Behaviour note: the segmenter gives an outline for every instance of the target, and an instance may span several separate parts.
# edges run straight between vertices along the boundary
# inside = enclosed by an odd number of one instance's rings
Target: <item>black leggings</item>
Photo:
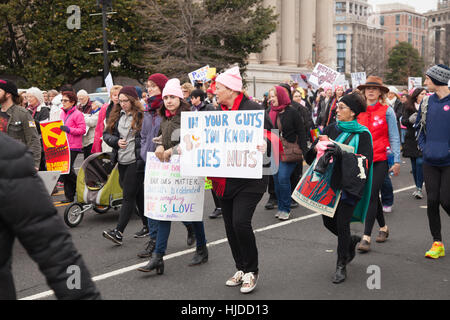
[[[441,205],[450,217],[450,166],[440,167],[431,166],[424,163],[423,168],[424,177],[427,195],[427,212],[431,234],[432,234],[434,241],[442,241],[441,230],[441,225],[439,205]]]
[[[254,193],[244,193],[239,193],[232,199],[221,199],[223,218],[225,225],[226,232],[228,240],[236,266],[237,270],[241,270],[245,273],[251,272],[258,273],[258,253],[255,236],[252,228],[251,221],[257,205],[262,198],[264,194]]]
[[[365,226],[364,235],[371,237],[373,227],[376,219],[381,229],[385,226],[385,222],[380,197],[380,191],[383,184],[385,178],[388,172],[388,165],[387,161],[381,161],[379,162],[374,162],[373,167],[372,188],[371,197],[367,214],[365,222]]]
[[[338,206],[335,213],[334,217],[332,218],[322,215],[324,226],[334,234],[338,237],[338,246],[337,250],[338,254],[338,259],[343,258],[347,258],[348,256],[351,240],[350,224],[355,206],[350,205],[345,203],[341,201]]]
[[[79,154],[79,151],[72,151],[71,149],[70,154],[70,170],[69,174],[61,175],[62,179],[62,181],[64,184],[64,191],[66,199],[67,199],[73,202],[76,191],[77,175],[75,172],[74,167],[74,163],[78,154]]]
[[[119,175],[119,181],[123,191],[123,196],[122,205],[117,226],[117,230],[123,233],[130,219],[133,212],[136,212],[141,219],[144,226],[147,226],[147,219],[144,215],[144,188],[143,184],[144,180],[144,173],[138,173],[136,169],[136,162],[128,165],[118,165]]]

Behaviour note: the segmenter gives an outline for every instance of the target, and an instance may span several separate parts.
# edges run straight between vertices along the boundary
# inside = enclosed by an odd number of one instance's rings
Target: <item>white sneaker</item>
[[[383,212],[387,213],[391,213],[392,211],[392,206],[383,206]]]
[[[415,193],[415,195],[414,195],[416,199],[423,199],[423,194],[421,189],[418,189]]]
[[[282,212],[281,211],[277,211],[276,215],[275,213],[275,218],[279,218],[279,217]]]
[[[288,220],[290,216],[290,213],[286,212],[279,212],[279,214],[278,218],[281,220]]]
[[[237,271],[231,278],[227,280],[226,285],[232,287],[238,286],[242,284],[243,282],[244,272],[242,271]]]
[[[248,293],[252,292],[255,288],[257,284],[258,277],[259,276],[251,272],[248,273],[244,274],[243,278],[243,282],[241,287],[240,292],[245,294]]]

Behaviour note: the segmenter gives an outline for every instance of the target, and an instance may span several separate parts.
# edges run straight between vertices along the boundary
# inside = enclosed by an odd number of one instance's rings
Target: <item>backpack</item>
[[[416,138],[418,140],[422,132],[426,135],[426,125],[428,106],[430,96],[425,96],[421,104],[420,110],[421,110],[420,116],[421,116],[419,123],[417,124],[418,132]]]

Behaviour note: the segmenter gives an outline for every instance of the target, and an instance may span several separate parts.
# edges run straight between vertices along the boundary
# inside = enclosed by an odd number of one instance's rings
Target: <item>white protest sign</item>
[[[301,76],[301,74],[291,74],[291,78],[294,82],[298,84],[299,87],[306,89],[308,88],[308,84],[305,82]]]
[[[203,67],[188,74],[190,80],[193,86],[194,84],[195,86],[195,81],[208,81],[209,79],[207,78],[209,67],[209,65],[208,65],[204,67]]]
[[[315,68],[313,72],[310,76],[308,80],[313,85],[318,88],[328,86],[332,86],[334,85],[337,78],[338,78],[339,74],[338,72],[322,64],[318,63]]]
[[[204,191],[205,183],[205,179],[200,177],[180,177],[180,155],[173,155],[170,162],[161,162],[154,154],[149,152],[147,157],[145,173],[144,188],[144,208],[145,216],[155,220],[168,221],[202,221],[203,217]]]
[[[420,77],[409,77],[408,80],[408,90],[415,89],[413,88],[418,88],[422,87],[422,78]]]
[[[363,85],[366,83],[366,72],[360,72],[356,73],[351,73],[352,83],[353,90],[354,88],[355,90],[358,86]]]
[[[107,88],[108,93],[109,93],[114,84],[113,85],[113,81],[111,73],[108,73],[107,77],[105,79],[105,84]]]
[[[202,112],[182,112],[181,117],[181,176],[198,176],[240,178],[261,179],[263,168],[263,154],[257,150],[257,146],[263,144],[264,138],[264,110],[254,111],[224,111]]]

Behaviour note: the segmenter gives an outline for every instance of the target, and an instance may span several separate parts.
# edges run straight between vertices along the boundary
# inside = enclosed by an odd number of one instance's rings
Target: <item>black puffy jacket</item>
[[[27,151],[26,146],[0,132],[0,300],[7,299],[17,299],[11,269],[13,244],[16,237],[30,256],[38,265],[40,270],[45,276],[48,284],[58,299],[99,299],[100,295],[91,279],[89,272],[81,256],[76,249],[72,241],[70,234],[52,203],[42,180],[38,177],[34,168],[33,155]],[[80,289],[69,289],[70,278],[74,273],[68,272],[70,266],[78,266],[80,271]]]

